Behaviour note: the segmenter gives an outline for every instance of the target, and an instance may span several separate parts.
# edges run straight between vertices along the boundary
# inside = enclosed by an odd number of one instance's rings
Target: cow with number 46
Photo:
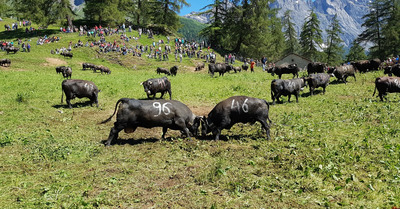
[[[139,100],[126,98],[122,98],[117,101],[114,112],[109,118],[102,122],[103,123],[109,122],[115,114],[118,107],[117,119],[114,125],[111,129],[108,139],[105,144],[105,145],[109,146],[113,140],[118,139],[118,134],[121,130],[125,130],[126,133],[131,133],[135,131],[137,127],[151,128],[156,127],[163,127],[162,139],[165,139],[165,135],[169,127],[171,130],[179,130],[190,138],[190,133],[196,137],[200,123],[200,118],[193,114],[191,110],[184,104],[175,100]]]
[[[201,120],[201,126],[203,136],[211,132],[213,133],[215,140],[218,140],[223,129],[230,129],[234,124],[239,123],[254,123],[257,121],[261,123],[263,129],[265,129],[267,135],[267,139],[270,139],[270,126],[267,122],[271,123],[271,120],[269,118],[269,104],[265,100],[261,99],[244,96],[234,96],[222,101],[216,105],[208,115],[207,118],[205,115]]]

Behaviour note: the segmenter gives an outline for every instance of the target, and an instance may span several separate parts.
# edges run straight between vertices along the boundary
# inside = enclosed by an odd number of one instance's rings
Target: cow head
[[[267,70],[268,73],[271,73],[272,76],[274,76],[275,67],[269,67]]]
[[[305,86],[306,88],[307,86],[307,81],[306,77],[301,77],[300,79],[302,80],[301,87],[301,89],[299,90],[303,91]]]
[[[152,94],[151,91],[153,82],[151,81],[145,81],[140,84],[143,85],[145,93],[149,95]]]
[[[189,124],[189,128],[188,126],[190,132],[195,136],[199,135],[198,134],[198,129],[200,126],[202,117],[196,116],[193,122],[193,124]]]
[[[201,132],[202,136],[206,136],[207,134],[211,132],[211,127],[206,116],[204,116],[200,118],[201,130]]]
[[[384,69],[384,74],[389,74],[387,75],[392,76],[392,66],[386,66]]]

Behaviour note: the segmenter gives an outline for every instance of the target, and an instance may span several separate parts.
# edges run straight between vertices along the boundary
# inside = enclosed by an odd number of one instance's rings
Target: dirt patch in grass
[[[47,58],[45,59],[46,61],[47,62],[42,65],[47,66],[53,66],[68,65],[66,64],[68,63],[63,60],[56,58]]]

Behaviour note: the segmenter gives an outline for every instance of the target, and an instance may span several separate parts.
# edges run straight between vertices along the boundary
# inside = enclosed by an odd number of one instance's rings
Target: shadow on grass
[[[154,143],[161,140],[156,138],[138,139],[132,139],[134,138],[126,139],[122,139],[118,138],[117,140],[113,140],[111,143],[111,146],[116,145],[127,145],[125,144],[133,145],[137,145],[147,143]],[[105,144],[107,140],[102,140],[101,143],[104,144]],[[167,138],[166,141],[170,141],[172,140]]]
[[[25,30],[25,28],[19,28],[18,30],[10,31],[4,31],[0,32],[0,40],[7,39],[12,39],[10,40],[19,39],[27,39],[35,37],[47,35],[48,36],[59,33],[61,31],[54,29],[46,29],[36,30],[33,32],[26,33]]]
[[[71,103],[72,108],[76,108],[90,106],[94,106],[95,108],[95,104],[94,104],[90,101],[87,101],[83,102],[79,102],[72,104]],[[54,105],[51,107],[58,109],[60,108],[69,109],[68,105],[66,104],[57,104],[59,105]]]
[[[299,96],[303,97],[307,97],[311,96],[311,93],[309,92],[305,93],[303,93]],[[315,95],[323,93],[323,91],[321,90],[314,90],[313,95]]]

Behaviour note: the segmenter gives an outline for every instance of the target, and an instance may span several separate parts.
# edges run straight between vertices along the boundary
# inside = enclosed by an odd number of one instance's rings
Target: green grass
[[[80,37],[76,34],[54,34],[62,37],[61,42],[36,46],[37,37],[32,37],[32,52],[11,54],[0,52],[0,57],[12,59],[11,68],[0,67],[0,155],[0,208],[148,208],[152,207],[161,208],[320,208],[325,207],[340,208],[389,208],[400,205],[400,163],[400,127],[398,113],[400,109],[400,97],[396,94],[388,94],[389,102],[380,102],[372,96],[375,78],[384,74],[380,71],[357,75],[357,82],[350,78],[348,84],[332,84],[328,86],[325,95],[320,92],[310,98],[308,87],[303,93],[298,103],[287,103],[287,97],[283,97],[284,103],[270,106],[270,117],[273,122],[270,142],[257,124],[237,124],[229,131],[223,130],[226,140],[215,141],[200,138],[191,140],[181,137],[179,131],[168,131],[166,141],[160,141],[162,128],[140,129],[131,134],[121,133],[117,144],[106,148],[102,143],[108,136],[112,122],[102,125],[97,124],[112,114],[116,101],[122,97],[141,98],[147,97],[139,83],[149,78],[161,77],[154,72],[157,66],[171,67],[176,64],[180,67],[177,77],[169,77],[172,84],[172,98],[187,104],[197,115],[205,115],[220,101],[234,95],[246,95],[270,100],[270,83],[273,77],[257,68],[255,73],[245,72],[211,78],[206,71],[193,72],[194,62],[185,58],[183,63],[175,62],[173,58],[167,63],[144,58],[108,56],[99,55],[90,48],[73,49],[74,59],[65,59],[59,55],[51,55],[49,50],[68,45],[69,41],[76,42],[80,38],[85,42],[87,37]],[[84,105],[87,99],[72,100],[78,107],[70,109],[60,102],[62,76],[55,73],[55,61],[62,61],[73,68],[72,78],[92,80],[100,89],[99,108]],[[112,73],[108,76],[81,70],[81,62],[92,62],[110,67]],[[152,41],[144,37],[141,42],[148,44]],[[6,39],[1,31],[0,40]],[[119,39],[116,35],[108,40]],[[125,65],[117,64],[116,58]]]

